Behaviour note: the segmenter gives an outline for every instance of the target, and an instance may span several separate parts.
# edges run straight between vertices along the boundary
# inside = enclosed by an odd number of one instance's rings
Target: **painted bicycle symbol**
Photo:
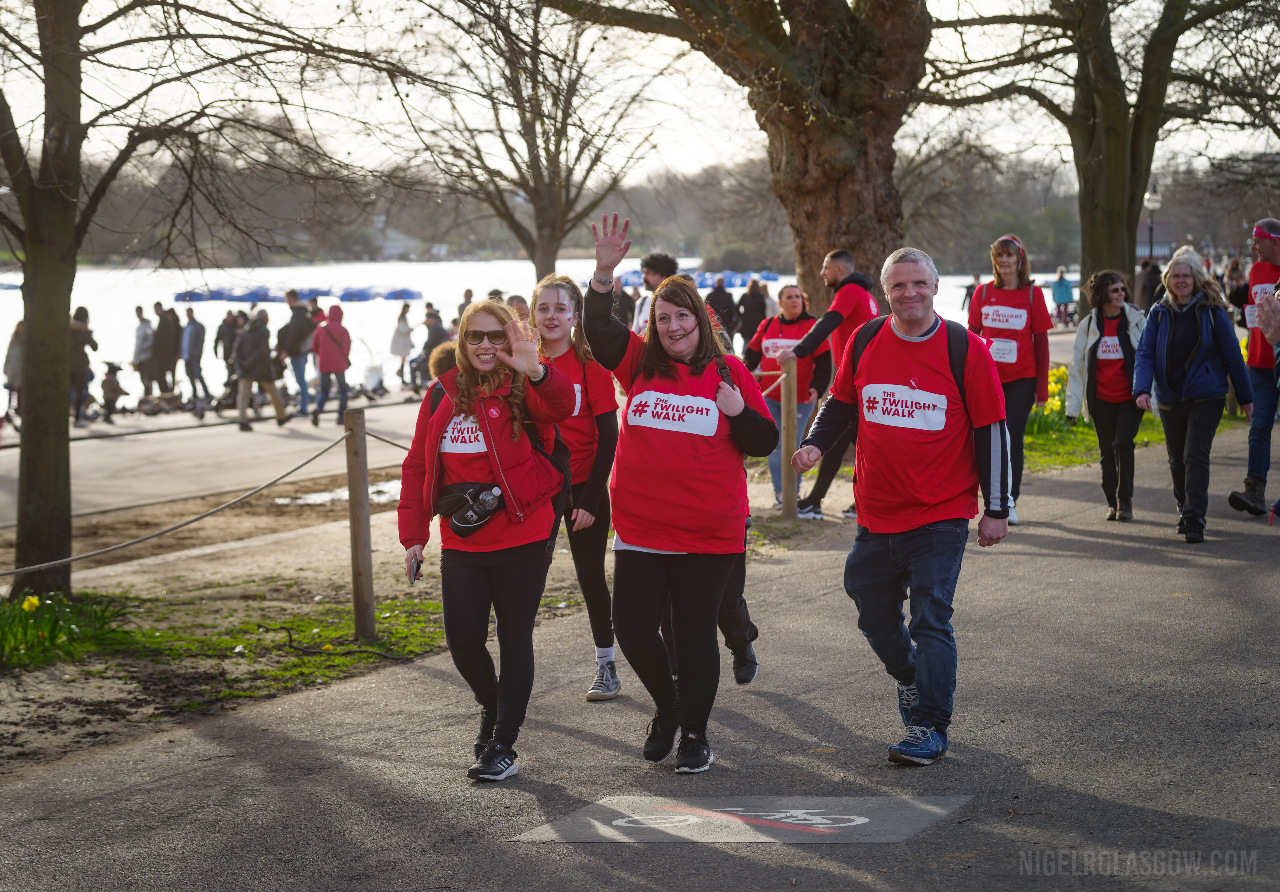
[[[707,818],[732,821],[761,826],[767,826],[820,834],[837,833],[839,829],[868,823],[870,818],[850,815],[832,815],[822,814],[820,809],[790,809],[762,812],[746,812],[743,808],[733,807],[711,810],[672,804],[654,807],[675,814],[630,816],[613,820],[612,825],[622,827],[672,828],[700,823]]]
[[[778,822],[797,826],[830,828],[854,826],[870,822],[868,818],[860,816],[840,815],[822,815],[818,809],[793,809],[771,812],[747,812],[739,808],[726,808],[715,810],[730,816],[751,817],[763,820]]]
[[[618,819],[612,821],[613,826],[630,827],[650,827],[661,828],[683,826],[698,823],[703,819],[692,815],[653,815],[649,816],[634,816]]]

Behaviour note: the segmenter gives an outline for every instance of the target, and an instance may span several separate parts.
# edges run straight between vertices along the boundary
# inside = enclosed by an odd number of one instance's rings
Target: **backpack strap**
[[[434,415],[445,395],[443,386],[437,381],[432,387],[429,393],[430,406],[432,415]]]
[[[888,320],[890,316],[879,316],[869,321],[859,328],[853,340],[850,357],[852,378],[856,380],[856,374],[859,361],[867,346]]]
[[[555,514],[551,533],[547,543],[547,553],[552,555],[562,519],[566,518],[571,506],[571,453],[562,438],[559,426],[553,424],[554,438],[550,454],[542,447],[536,425],[531,421],[525,421],[522,426],[534,450],[551,464],[562,476],[562,485],[555,504]]]
[[[960,323],[950,320],[945,320],[949,363],[951,372],[963,405],[967,408],[966,393],[964,381],[969,342],[967,328]]]
[[[717,353],[714,360],[717,367],[717,371],[720,378],[731,388],[736,386],[733,379],[732,375],[722,354]]]

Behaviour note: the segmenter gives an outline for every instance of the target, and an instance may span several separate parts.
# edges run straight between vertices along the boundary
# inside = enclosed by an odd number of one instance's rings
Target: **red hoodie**
[[[321,373],[343,372],[350,367],[351,338],[347,330],[341,325],[343,314],[341,307],[335,306],[328,311],[326,321],[318,325],[312,334],[311,349],[317,358],[318,368]]]

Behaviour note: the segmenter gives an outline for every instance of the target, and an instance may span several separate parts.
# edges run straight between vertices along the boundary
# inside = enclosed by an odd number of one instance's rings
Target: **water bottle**
[[[502,492],[500,488],[495,486],[491,491],[485,491],[480,493],[477,497],[476,501],[481,508],[487,512],[495,510],[497,506],[498,500],[501,496]]]

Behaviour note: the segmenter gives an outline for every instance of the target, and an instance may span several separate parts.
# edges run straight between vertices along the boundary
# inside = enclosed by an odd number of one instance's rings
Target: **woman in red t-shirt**
[[[615,536],[614,627],[624,655],[658,706],[644,746],[644,758],[655,765],[671,758],[679,733],[678,773],[705,772],[714,760],[705,733],[718,686],[720,667],[717,618],[729,573],[744,550],[743,528],[749,513],[743,455],[766,456],[777,446],[779,436],[755,381],[737,357],[725,355],[705,305],[692,283],[677,275],[665,279],[654,292],[644,339],[610,314],[613,271],[628,250],[627,220],[619,231],[617,214],[595,235],[597,265],[585,303],[584,328],[595,359],[614,374],[627,395],[610,489]],[[670,657],[659,633],[660,619],[669,592],[680,681],[678,693],[672,677]]]
[[[595,679],[585,695],[588,701],[612,700],[621,691],[616,670],[610,592],[604,568],[609,529],[610,504],[606,488],[617,445],[618,434],[617,405],[612,375],[594,360],[581,325],[582,295],[576,283],[567,276],[552,274],[543,278],[532,291],[532,322],[537,330],[539,354],[545,361],[566,374],[575,388],[575,412],[558,426],[571,455],[572,479],[572,510],[567,520],[569,545],[587,609],[596,651]]]
[[[534,666],[532,632],[544,588],[558,525],[557,502],[565,489],[567,468],[558,469],[547,455],[555,441],[555,423],[569,418],[575,405],[575,390],[566,374],[540,361],[533,333],[502,304],[489,301],[468,306],[460,322],[456,368],[442,374],[423,401],[410,451],[403,464],[398,518],[400,539],[406,550],[406,573],[413,582],[415,563],[421,562],[433,515],[440,514],[442,600],[446,639],[453,661],[482,708],[481,728],[475,743],[476,762],[467,773],[473,779],[499,781],[517,772],[514,746],[532,691]],[[502,672],[499,678],[486,645],[491,607],[496,616]]]
[[[1132,296],[1125,276],[1113,269],[1094,273],[1081,291],[1089,297],[1093,312],[1078,326],[1068,380],[1066,414],[1073,424],[1084,406],[1094,422],[1100,452],[1103,491],[1109,505],[1106,520],[1128,521],[1132,519],[1135,438],[1144,412],[1133,399],[1132,384],[1135,355],[1147,319],[1132,303]]]
[[[1026,252],[1018,237],[1010,234],[1001,237],[990,247],[994,281],[982,285],[974,292],[969,309],[969,328],[987,341],[998,370],[1004,392],[1008,427],[1011,445],[1012,484],[1010,494],[1015,504],[1018,497],[1023,470],[1025,428],[1033,407],[1047,401],[1049,360],[1047,333],[1053,326],[1041,289],[1033,284]],[[1016,508],[1010,507],[1009,524],[1018,524]]]

